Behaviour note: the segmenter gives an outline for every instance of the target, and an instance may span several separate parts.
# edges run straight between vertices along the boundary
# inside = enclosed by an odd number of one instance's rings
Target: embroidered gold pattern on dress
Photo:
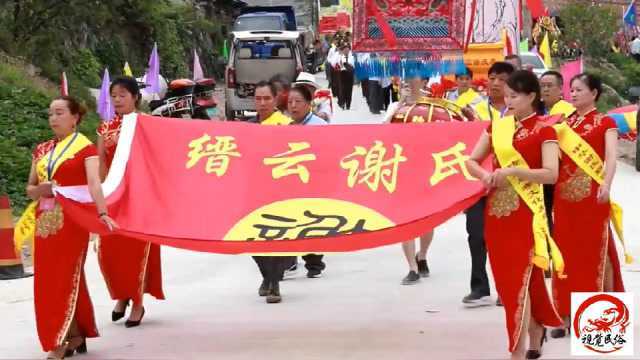
[[[110,148],[108,147],[112,147],[116,145],[118,141],[120,132],[120,128],[109,130],[108,130],[102,134],[105,147]]]
[[[68,301],[62,326],[56,337],[56,345],[61,346],[65,341],[73,319],[75,315],[80,284],[80,281],[82,270],[83,261],[86,255],[86,250],[80,254],[77,262],[72,279],[73,286]]]
[[[513,351],[517,345],[522,334],[523,329],[523,325],[524,315],[526,311],[526,301],[529,294],[529,290],[530,282],[531,277],[533,268],[533,263],[532,261],[534,253],[532,249],[529,254],[529,264],[526,269],[523,275],[522,287],[520,289],[517,300],[517,308],[515,314],[514,313],[515,318],[514,319],[517,329],[514,334],[513,342],[512,340],[513,348],[509,351]]]
[[[497,188],[489,197],[489,215],[499,218],[508,216],[519,208],[520,203],[520,199],[516,191],[510,184],[501,188]]]
[[[575,172],[563,183],[559,184],[560,188],[560,196],[564,199],[573,202],[578,202],[590,196],[591,192],[591,184],[592,180],[590,176],[585,173],[581,168],[577,168]]]
[[[600,260],[598,266],[598,276],[596,281],[597,291],[600,292],[604,291],[604,283],[606,264],[608,253],[609,224],[609,218],[604,223],[604,230],[601,238],[603,242],[601,246]]]
[[[141,300],[142,299],[146,290],[147,274],[147,267],[149,258],[150,250],[151,243],[147,242],[145,249],[144,255],[142,260],[141,267],[139,275],[139,279],[138,292]]]
[[[50,235],[54,235],[63,227],[64,223],[64,216],[62,208],[60,204],[56,202],[53,209],[44,211],[38,217],[36,221],[36,235],[43,238],[47,238]]]

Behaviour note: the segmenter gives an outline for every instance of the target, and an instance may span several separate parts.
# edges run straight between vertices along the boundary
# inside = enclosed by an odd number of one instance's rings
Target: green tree
[[[612,7],[591,5],[591,2],[574,2],[562,8],[559,14],[563,27],[563,36],[565,41],[570,43],[575,42],[582,48],[586,55],[595,58],[605,58],[609,50],[609,45],[616,31],[619,27],[619,15]]]

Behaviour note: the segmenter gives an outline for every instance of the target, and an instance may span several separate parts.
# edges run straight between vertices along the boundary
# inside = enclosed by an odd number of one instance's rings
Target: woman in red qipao
[[[604,164],[604,181],[601,186],[567,155],[563,154],[560,166],[558,182],[555,189],[554,204],[554,236],[565,258],[567,279],[553,278],[553,295],[559,313],[565,320],[565,327],[552,330],[551,336],[560,339],[568,334],[571,303],[571,292],[625,292],[621,275],[620,264],[609,225],[610,219],[610,204],[609,195],[616,169],[617,133],[616,122],[611,118],[597,112],[596,103],[602,91],[602,85],[600,79],[588,74],[581,74],[571,79],[571,95],[573,104],[576,110],[565,122],[585,142],[595,151]]]
[[[62,207],[53,196],[52,185],[66,186],[89,185],[89,190],[98,210],[100,219],[110,229],[118,227],[107,214],[105,200],[100,186],[99,165],[96,147],[83,135],[77,132],[77,126],[86,111],[74,98],[62,97],[52,101],[49,110],[49,123],[55,135],[54,139],[40,144],[35,148],[27,189],[28,196],[37,202],[34,208],[36,218],[34,264],[34,297],[37,331],[43,350],[49,352],[48,359],[61,359],[76,352],[83,353],[87,351],[85,338],[98,337],[92,304],[85,280],[84,268],[89,238],[89,233],[64,215]]]
[[[472,175],[481,180],[489,191],[485,219],[485,239],[498,293],[504,306],[510,351],[513,359],[534,359],[540,357],[542,344],[546,337],[546,331],[543,326],[557,326],[563,322],[555,310],[545,285],[543,269],[534,264],[534,236],[532,224],[534,213],[512,185],[517,182],[527,182],[534,185],[555,183],[558,172],[558,148],[556,134],[553,128],[544,126],[536,113],[540,99],[540,87],[534,74],[527,71],[516,71],[509,78],[505,90],[505,101],[510,113],[514,115],[515,120],[511,117],[495,120],[481,137],[467,164]],[[494,159],[494,172],[489,172],[479,165],[490,155],[500,158],[495,146],[496,142],[509,144],[528,163],[528,168],[518,167],[503,167]],[[507,133],[498,131],[505,121],[511,121],[512,131]],[[525,330],[529,336],[529,351],[524,352]],[[504,140],[496,140],[502,135]]]
[[[125,312],[130,300],[133,302],[131,312],[124,326],[129,327],[139,326],[145,312],[143,305],[143,297],[146,292],[158,299],[164,299],[162,284],[161,269],[160,246],[130,238],[119,236],[105,236],[101,238],[98,254],[99,264],[112,299],[118,300],[112,313],[112,321],[117,321],[125,316]],[[139,87],[135,79],[130,77],[122,77],[113,81],[110,87],[111,98],[117,115],[111,122],[103,122],[98,129],[98,152],[100,156],[101,174],[104,179],[113,161],[124,115],[134,113],[141,96]]]

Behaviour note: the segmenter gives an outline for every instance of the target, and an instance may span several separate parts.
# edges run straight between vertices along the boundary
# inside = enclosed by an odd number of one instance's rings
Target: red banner
[[[245,123],[186,120],[131,115],[125,118],[114,162],[103,187],[106,195],[110,214],[119,224],[121,234],[157,243],[200,251],[224,253],[353,251],[404,241],[429,231],[474,203],[483,191],[481,183],[470,176],[464,163],[486,124],[460,122],[416,124],[308,126],[264,126]],[[99,222],[85,187],[65,187],[55,189],[67,215],[93,232],[104,233],[105,229]]]

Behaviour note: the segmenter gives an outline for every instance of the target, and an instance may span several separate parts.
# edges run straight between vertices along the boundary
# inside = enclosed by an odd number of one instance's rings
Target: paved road
[[[327,256],[328,267],[323,279],[308,279],[302,275],[281,285],[284,300],[282,304],[268,305],[256,295],[260,280],[256,266],[248,256],[224,256],[163,248],[164,285],[169,300],[160,302],[147,298],[147,314],[141,328],[125,329],[122,322],[113,325],[110,320],[111,302],[97,266],[95,253],[90,253],[86,268],[92,296],[102,337],[88,342],[89,353],[81,359],[208,359],[245,360],[268,359],[364,359],[492,359],[507,358],[503,310],[494,306],[466,310],[459,301],[468,291],[470,264],[463,217],[457,216],[439,228],[428,258],[432,276],[416,286],[402,286],[398,284],[408,270],[398,245],[365,251]],[[0,282],[0,359],[25,359],[44,358],[36,336],[32,299],[32,279]],[[627,165],[621,165],[614,188],[614,193],[624,206],[626,211],[626,228],[632,248],[640,257],[640,221],[640,195],[636,190],[640,176]],[[335,123],[379,122],[382,117],[369,115],[359,88],[355,88],[353,109],[349,112],[337,111]],[[569,340],[553,340],[544,347],[546,359],[569,359]],[[637,293],[640,288],[640,275],[628,268],[623,272],[627,288]],[[639,335],[638,314],[636,314],[635,334]]]

